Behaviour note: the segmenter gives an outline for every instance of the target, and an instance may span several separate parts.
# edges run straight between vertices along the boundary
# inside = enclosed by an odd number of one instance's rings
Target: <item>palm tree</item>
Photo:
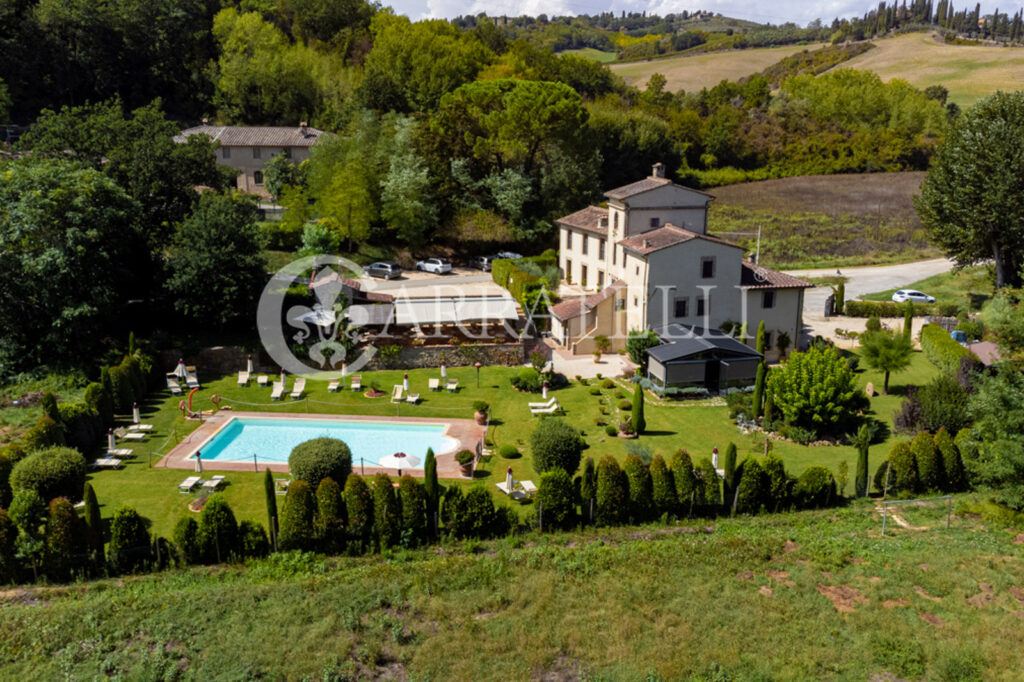
[[[903,335],[883,330],[866,333],[861,336],[862,353],[860,357],[873,369],[884,372],[883,394],[888,394],[888,389],[890,373],[901,372],[909,367],[911,359],[912,347],[910,339]]]

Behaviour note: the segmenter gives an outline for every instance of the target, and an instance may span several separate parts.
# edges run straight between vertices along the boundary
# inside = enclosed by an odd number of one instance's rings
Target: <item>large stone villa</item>
[[[269,198],[269,194],[264,185],[264,169],[267,162],[281,152],[296,165],[309,158],[311,149],[318,141],[324,132],[308,126],[305,122],[293,127],[245,126],[212,126],[204,119],[202,125],[186,129],[173,139],[181,144],[194,135],[206,135],[218,143],[217,162],[238,170],[237,187],[240,191]]]
[[[813,284],[760,266],[745,258],[744,248],[707,233],[708,208],[713,196],[677,184],[666,178],[664,164],[655,164],[651,176],[605,193],[607,207],[591,206],[559,219],[559,263],[569,287],[583,292],[552,307],[552,334],[556,342],[577,355],[595,351],[594,338],[602,334],[611,340],[611,350],[623,349],[629,330],[653,329],[666,343],[650,352],[649,378],[663,385],[703,385],[712,390],[752,382],[759,355],[751,349],[759,322],[765,321],[768,359],[777,359],[779,334],[786,333],[794,346],[800,340],[804,290]],[[745,323],[750,336],[740,343],[718,330],[731,323],[737,326]]]

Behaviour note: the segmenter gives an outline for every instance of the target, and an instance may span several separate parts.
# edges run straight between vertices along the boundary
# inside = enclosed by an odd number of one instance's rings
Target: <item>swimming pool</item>
[[[314,438],[327,437],[343,440],[351,449],[354,465],[376,466],[381,457],[401,452],[417,457],[422,465],[428,448],[432,448],[437,455],[458,448],[458,441],[445,435],[446,424],[417,424],[394,422],[353,421],[342,419],[270,418],[234,417],[199,448],[203,462],[252,462],[255,455],[258,462],[287,463],[289,455],[296,445]]]

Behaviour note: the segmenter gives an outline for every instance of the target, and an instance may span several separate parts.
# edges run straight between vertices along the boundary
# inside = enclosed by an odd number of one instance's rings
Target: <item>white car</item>
[[[896,291],[892,296],[892,302],[902,303],[910,301],[920,303],[935,303],[936,299],[922,292],[914,290],[905,289]]]
[[[430,272],[436,274],[443,274],[452,272],[452,265],[448,260],[441,258],[428,258],[416,263],[416,269],[422,271]]]
[[[510,259],[514,260],[523,258],[522,254],[516,252],[506,251],[500,251],[495,256],[496,259]]]

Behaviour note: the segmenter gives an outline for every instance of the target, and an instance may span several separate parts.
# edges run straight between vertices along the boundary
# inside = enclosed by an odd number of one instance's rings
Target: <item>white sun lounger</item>
[[[141,441],[145,439],[147,435],[147,432],[136,431],[132,431],[124,434],[121,438],[123,440],[137,441]]]
[[[269,379],[268,375],[258,375],[257,380],[258,386],[262,387],[266,387],[269,383]]]
[[[304,393],[306,380],[305,377],[298,377],[294,383],[292,392],[290,394],[291,399],[297,399],[301,398],[302,394]]]
[[[523,490],[527,495],[532,496],[537,493],[537,488],[535,484],[530,480],[518,481]]]
[[[333,380],[329,382],[329,383],[327,388],[328,392],[337,392],[341,383],[337,380]]]
[[[170,391],[173,395],[178,395],[182,393],[182,391],[178,382],[175,378],[167,377],[167,386]]]
[[[134,432],[147,432],[153,430],[153,424],[148,424],[140,423],[138,424],[132,424],[127,427],[129,431]]]
[[[187,478],[179,484],[178,489],[180,493],[186,494],[192,491],[201,481],[201,477],[197,476],[192,476]]]
[[[400,384],[394,386],[393,391],[391,398],[391,403],[401,403],[404,399],[404,386]]]
[[[531,409],[542,408],[546,408],[551,406],[557,404],[557,398],[552,396],[548,401],[544,402],[533,402],[527,403]]]
[[[117,469],[121,467],[121,460],[113,457],[106,457],[104,458],[97,458],[92,464],[93,467],[98,468],[108,468],[106,467]]]
[[[361,390],[361,375],[357,375],[352,378],[351,388],[353,391],[357,391]]]
[[[208,480],[202,482],[202,486],[204,489],[208,489],[212,491],[216,491],[225,481],[225,476],[221,475],[217,475]]]
[[[242,387],[247,386],[250,378],[249,372],[243,370],[238,372],[238,386]]]
[[[129,448],[119,448],[117,449],[111,449],[106,452],[108,457],[112,457],[127,458],[133,456],[133,450]]]
[[[195,366],[190,368],[186,368],[187,374],[187,384],[189,388],[199,388],[200,386],[198,380]]]
[[[561,410],[560,406],[556,401],[555,403],[544,407],[534,408],[531,407],[530,410],[533,415],[549,414],[553,414]]]
[[[278,382],[274,382],[272,391],[271,396],[271,400],[278,400],[282,397],[284,390],[284,384],[283,380]]]
[[[420,398],[420,394],[416,393],[411,393],[406,395],[406,402],[410,404],[417,404]]]
[[[440,389],[440,379],[436,378],[430,378],[428,381],[428,389],[431,391],[436,391]]]
[[[447,391],[452,392],[456,391],[458,388],[458,379],[452,379],[447,382],[446,389]]]
[[[515,500],[520,500],[525,498],[526,494],[522,491],[515,488],[519,481],[513,481],[512,488],[508,489],[507,481],[503,481],[496,484],[496,487],[505,494]]]

